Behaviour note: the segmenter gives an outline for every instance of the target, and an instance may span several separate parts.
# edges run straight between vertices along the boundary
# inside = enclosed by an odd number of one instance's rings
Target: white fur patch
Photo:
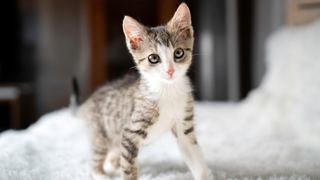
[[[166,132],[170,130],[175,122],[183,120],[185,112],[185,108],[188,97],[190,92],[191,92],[191,88],[187,77],[184,76],[177,79],[171,83],[164,82],[160,80],[151,79],[150,77],[146,77],[147,81],[147,85],[149,86],[149,90],[153,95],[154,100],[158,101],[159,110],[160,115],[158,121],[148,130],[148,134],[147,138],[143,141],[142,145],[146,145],[151,143],[154,141]]]

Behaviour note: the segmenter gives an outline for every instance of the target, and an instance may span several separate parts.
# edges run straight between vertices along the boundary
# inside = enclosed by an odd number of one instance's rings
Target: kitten
[[[137,155],[140,147],[147,145],[153,142],[167,131],[171,130],[177,138],[180,150],[187,164],[196,180],[208,180],[207,168],[196,140],[194,132],[193,117],[193,103],[192,88],[186,73],[192,61],[193,42],[194,42],[190,11],[186,4],[182,3],[177,10],[173,18],[169,21],[167,25],[149,28],[144,26],[129,16],[125,16],[123,23],[123,28],[126,39],[127,46],[138,68],[140,75],[136,76],[127,76],[122,79],[104,86],[97,90],[84,104],[79,107],[78,112],[83,117],[88,120],[89,129],[92,145],[92,161],[95,178],[101,175],[113,175],[111,170],[117,169],[121,166],[121,177],[125,180],[136,180],[139,178],[137,165]]]

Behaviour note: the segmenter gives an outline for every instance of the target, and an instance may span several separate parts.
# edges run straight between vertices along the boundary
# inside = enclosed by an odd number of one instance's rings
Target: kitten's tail
[[[80,103],[79,100],[80,93],[78,83],[76,77],[73,77],[72,80],[72,87],[73,91],[70,97],[70,102],[69,107],[73,115],[75,115]]]

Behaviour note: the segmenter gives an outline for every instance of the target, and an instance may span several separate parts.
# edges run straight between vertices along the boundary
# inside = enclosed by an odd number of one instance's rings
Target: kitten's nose
[[[174,69],[169,69],[167,72],[171,77],[172,75],[175,71]]]

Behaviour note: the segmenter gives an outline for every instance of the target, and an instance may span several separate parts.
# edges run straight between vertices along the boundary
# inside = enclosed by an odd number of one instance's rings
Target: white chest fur
[[[190,86],[187,78],[183,77],[176,82],[170,84],[166,83],[161,83],[154,85],[151,90],[153,95],[156,101],[158,101],[159,113],[159,118],[156,123],[151,126],[148,130],[148,134],[146,140],[145,138],[141,145],[146,145],[153,142],[166,132],[169,131],[176,122],[183,120],[185,112],[185,107],[189,96],[191,91],[191,87]]]

